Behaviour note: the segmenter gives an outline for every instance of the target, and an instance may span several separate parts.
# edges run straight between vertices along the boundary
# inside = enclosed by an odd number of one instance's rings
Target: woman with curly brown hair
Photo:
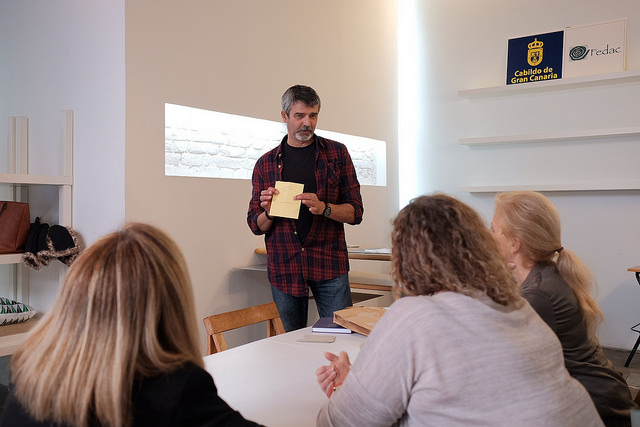
[[[324,354],[331,363],[316,370],[318,384],[330,398],[318,414],[318,425],[363,426],[415,425],[420,426],[554,425],[583,427],[603,425],[585,389],[569,376],[564,366],[560,344],[553,333],[520,295],[517,285],[499,253],[490,233],[477,213],[462,202],[443,194],[418,197],[400,211],[393,224],[392,241],[392,274],[398,295],[405,295],[394,302],[369,335],[352,368],[345,352],[338,355]]]
[[[586,266],[575,253],[562,246],[560,217],[555,207],[548,198],[538,192],[522,191],[497,194],[495,201],[496,206],[492,222],[492,233],[505,260],[511,268],[523,296],[556,334],[562,344],[566,367],[571,375],[583,384],[591,396],[600,415],[607,427],[630,426],[630,409],[635,408],[629,389],[624,379],[607,358],[599,344],[595,330],[604,316],[589,291],[594,287],[594,279]]]

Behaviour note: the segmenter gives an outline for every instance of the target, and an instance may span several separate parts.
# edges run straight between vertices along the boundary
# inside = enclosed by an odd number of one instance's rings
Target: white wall
[[[166,230],[175,238],[185,253],[193,279],[198,317],[271,301],[271,295],[265,273],[236,271],[235,267],[264,262],[264,258],[253,254],[254,248],[263,246],[263,238],[252,235],[246,223],[246,214],[251,193],[250,180],[207,179],[164,176],[164,102],[280,122],[280,96],[292,84],[306,84],[315,88],[323,101],[318,128],[388,141],[388,187],[363,187],[365,209],[363,224],[346,228],[349,242],[372,246],[388,246],[389,220],[397,211],[396,124],[396,37],[395,2],[364,0],[349,1],[333,0],[323,2],[292,0],[275,2],[210,0],[180,1],[135,0],[126,2],[127,123],[126,128],[126,219],[151,222]],[[371,268],[381,268],[377,262]]]
[[[236,272],[233,267],[262,261],[250,251],[263,242],[249,232],[244,220],[251,184],[234,180],[173,178],[163,177],[163,104],[170,102],[278,121],[280,94],[292,83],[312,84],[324,99],[320,127],[388,141],[388,187],[364,187],[365,223],[347,229],[349,241],[374,246],[388,246],[389,220],[397,213],[396,94],[396,48],[395,1],[292,1],[278,3],[241,1],[158,2],[147,0],[81,2],[77,0],[51,3],[26,0],[0,0],[0,135],[6,135],[6,116],[30,116],[32,152],[30,168],[37,173],[56,173],[62,110],[71,108],[76,114],[74,226],[89,242],[120,225],[124,218],[125,58],[125,12],[126,16],[127,79],[126,218],[160,224],[176,238],[187,255],[195,284],[199,316],[268,300],[268,288],[261,274]],[[415,195],[440,190],[460,196],[491,218],[492,197],[459,192],[459,186],[478,181],[518,179],[520,165],[533,164],[523,178],[570,179],[577,173],[597,178],[639,176],[629,159],[638,159],[638,142],[633,140],[474,149],[457,144],[458,137],[517,132],[544,117],[547,126],[572,128],[614,121],[614,126],[637,125],[638,85],[574,91],[568,96],[551,95],[473,102],[456,95],[460,89],[500,85],[504,83],[507,38],[624,17],[628,18],[628,69],[640,71],[640,13],[636,0],[555,2],[544,0],[540,3],[485,1],[481,6],[470,0],[414,0],[419,8],[415,15],[424,31],[415,44],[422,87],[418,87],[421,114],[415,143],[421,150],[413,159],[417,177],[411,184]],[[600,283],[598,300],[607,317],[599,332],[603,345],[630,348],[637,336],[627,328],[640,321],[636,315],[640,289],[626,267],[639,264],[640,228],[637,223],[640,198],[638,191],[549,193],[564,219],[564,245],[576,251],[592,269]],[[32,295],[44,310],[56,286],[45,285]],[[549,111],[531,110],[526,102],[544,105],[546,96],[563,106]],[[354,263],[357,269],[385,267]]]
[[[30,155],[29,170],[35,174],[60,174],[62,170],[62,142],[63,110],[74,110],[75,126],[73,209],[73,226],[88,243],[120,225],[124,218],[124,1],[105,0],[88,2],[80,0],[45,2],[30,0],[0,0],[0,153],[0,170],[4,172],[8,116],[25,116],[29,118]],[[31,304],[41,311],[48,308],[57,289],[58,268],[67,268],[57,261],[45,269],[31,274]],[[45,221],[55,221],[58,217],[34,210],[32,216],[41,215]]]
[[[481,211],[489,223],[493,208],[493,194],[470,194],[460,190],[460,186],[479,185],[578,183],[639,180],[640,174],[636,161],[640,156],[640,145],[637,137],[614,139],[477,147],[459,146],[457,138],[466,137],[594,130],[638,126],[640,106],[640,83],[581,88],[569,90],[468,99],[457,95],[459,90],[504,85],[506,72],[506,46],[509,38],[559,30],[564,28],[622,18],[628,18],[627,50],[628,70],[640,71],[640,11],[637,0],[605,1],[557,1],[543,0],[534,4],[521,0],[509,2],[491,0],[480,3],[469,0],[448,1],[417,0],[417,12],[423,32],[417,44],[423,79],[419,88],[422,118],[416,143],[421,149],[415,160],[420,172],[415,194],[444,191],[460,197]],[[597,299],[606,316],[599,332],[602,345],[630,349],[638,336],[628,328],[640,321],[637,308],[640,301],[640,288],[627,267],[640,264],[640,228],[638,224],[640,209],[640,191],[557,192],[546,193],[557,206],[563,220],[563,245],[577,253],[591,269],[599,283]]]

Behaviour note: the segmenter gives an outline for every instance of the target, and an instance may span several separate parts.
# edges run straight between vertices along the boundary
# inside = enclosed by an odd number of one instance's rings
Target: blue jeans
[[[336,278],[324,281],[306,281],[314,297],[318,310],[319,317],[333,317],[333,311],[341,310],[352,305],[352,300],[348,277],[347,273]],[[303,328],[307,326],[308,310],[308,297],[295,297],[284,293],[272,285],[271,288],[273,299],[277,307],[286,332]]]

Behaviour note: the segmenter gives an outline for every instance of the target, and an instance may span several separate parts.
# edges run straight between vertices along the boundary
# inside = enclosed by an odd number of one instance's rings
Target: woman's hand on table
[[[341,352],[338,356],[329,352],[325,352],[324,355],[327,360],[332,363],[319,367],[316,372],[317,381],[324,393],[329,397],[330,397],[333,392],[335,387],[341,385],[346,378],[349,372],[351,364],[347,352]]]

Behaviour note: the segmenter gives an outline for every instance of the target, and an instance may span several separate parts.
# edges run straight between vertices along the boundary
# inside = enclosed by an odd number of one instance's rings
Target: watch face
[[[329,217],[331,214],[331,208],[327,203],[327,205],[323,213],[323,214],[325,217]]]

